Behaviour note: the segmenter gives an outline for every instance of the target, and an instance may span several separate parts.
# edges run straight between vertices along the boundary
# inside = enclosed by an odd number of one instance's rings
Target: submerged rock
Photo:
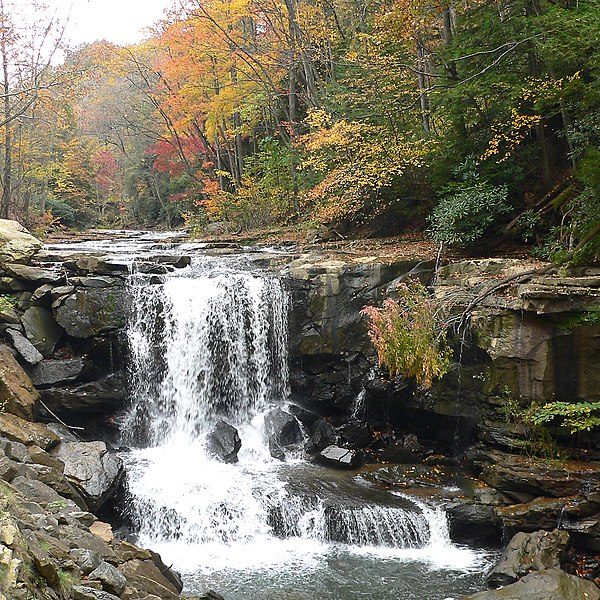
[[[346,468],[352,468],[358,466],[362,461],[362,453],[356,450],[344,448],[337,446],[329,446],[318,454],[318,459],[325,464],[337,467]]]
[[[242,444],[237,429],[224,421],[219,421],[215,426],[212,432],[207,435],[207,448],[210,454],[225,462],[237,462],[238,458],[237,456]]]
[[[549,569],[530,574],[517,582],[500,589],[481,592],[464,598],[464,600],[600,600],[600,590],[593,582],[576,577],[558,569]]]
[[[503,552],[497,564],[487,578],[488,586],[495,588],[505,586],[515,582],[522,577],[534,571],[540,571],[546,569],[560,568],[565,557],[570,543],[570,537],[567,531],[554,530],[550,532],[540,531],[530,534],[522,532],[517,533],[510,541]]]

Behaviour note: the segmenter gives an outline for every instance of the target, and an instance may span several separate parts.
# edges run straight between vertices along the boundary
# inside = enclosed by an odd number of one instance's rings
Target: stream
[[[487,551],[451,543],[445,511],[433,501],[377,489],[355,472],[333,470],[307,462],[299,448],[287,451],[285,462],[272,458],[264,430],[264,415],[275,406],[284,407],[289,400],[288,333],[289,296],[276,274],[256,269],[243,256],[208,257],[195,245],[191,266],[163,275],[137,273],[135,258],[161,248],[161,235],[143,234],[113,244],[98,242],[67,245],[70,250],[111,252],[129,261],[128,296],[130,305],[128,326],[130,407],[120,418],[121,444],[132,449],[122,454],[126,465],[129,513],[138,543],[159,552],[165,561],[183,574],[186,593],[203,593],[212,588],[229,600],[352,600],[364,598],[383,600],[442,600],[481,590],[491,557]],[[220,419],[236,427],[242,442],[238,463],[228,464],[214,458],[205,440]],[[181,252],[180,246],[165,245],[161,251]]]

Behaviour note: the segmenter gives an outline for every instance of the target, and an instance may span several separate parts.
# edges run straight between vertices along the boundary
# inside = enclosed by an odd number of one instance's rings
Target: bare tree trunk
[[[4,116],[5,126],[4,149],[3,180],[3,187],[2,196],[0,200],[0,216],[8,219],[11,196],[12,180],[12,137],[10,99],[10,86],[7,47],[7,32],[6,17],[4,6],[4,1],[0,0],[0,12],[2,31],[0,39],[0,52],[2,55],[2,61],[3,79],[2,86],[4,97]]]
[[[420,96],[420,103],[422,118],[422,122],[425,133],[430,133],[431,128],[430,125],[430,113],[429,98],[427,92],[427,88],[425,76],[426,68],[426,64],[423,45],[419,39],[417,44],[418,62],[418,81]]]

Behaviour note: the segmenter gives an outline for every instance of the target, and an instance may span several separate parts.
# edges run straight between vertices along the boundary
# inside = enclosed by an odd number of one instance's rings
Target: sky
[[[62,15],[70,13],[70,18],[67,33],[68,40],[74,45],[91,42],[102,39],[118,44],[126,44],[140,41],[144,36],[144,28],[150,26],[161,18],[164,10],[172,4],[172,0],[45,0],[48,7],[57,8]]]

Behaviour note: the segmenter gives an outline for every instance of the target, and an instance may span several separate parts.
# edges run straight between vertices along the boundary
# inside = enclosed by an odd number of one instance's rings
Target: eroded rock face
[[[573,600],[577,599],[588,600],[600,600],[600,589],[592,582],[568,574],[558,569],[550,569],[537,572],[527,576],[513,584],[498,590],[485,591],[468,596],[463,600]]]
[[[109,451],[105,443],[98,440],[98,442],[63,442],[54,450],[53,455],[65,464],[64,474],[83,495],[91,510],[96,511],[105,501],[109,499],[116,489],[123,472],[123,465],[121,459]]]
[[[503,587],[513,583],[532,572],[547,569],[559,569],[564,561],[570,542],[570,537],[567,531],[554,530],[550,532],[546,531],[540,531],[529,534],[522,532],[515,534],[504,550],[498,562],[487,578],[488,585],[493,588]]]
[[[41,249],[43,245],[40,241],[31,235],[28,230],[17,222],[12,220],[0,219],[0,265],[8,263],[25,263],[29,261],[33,255]]]

